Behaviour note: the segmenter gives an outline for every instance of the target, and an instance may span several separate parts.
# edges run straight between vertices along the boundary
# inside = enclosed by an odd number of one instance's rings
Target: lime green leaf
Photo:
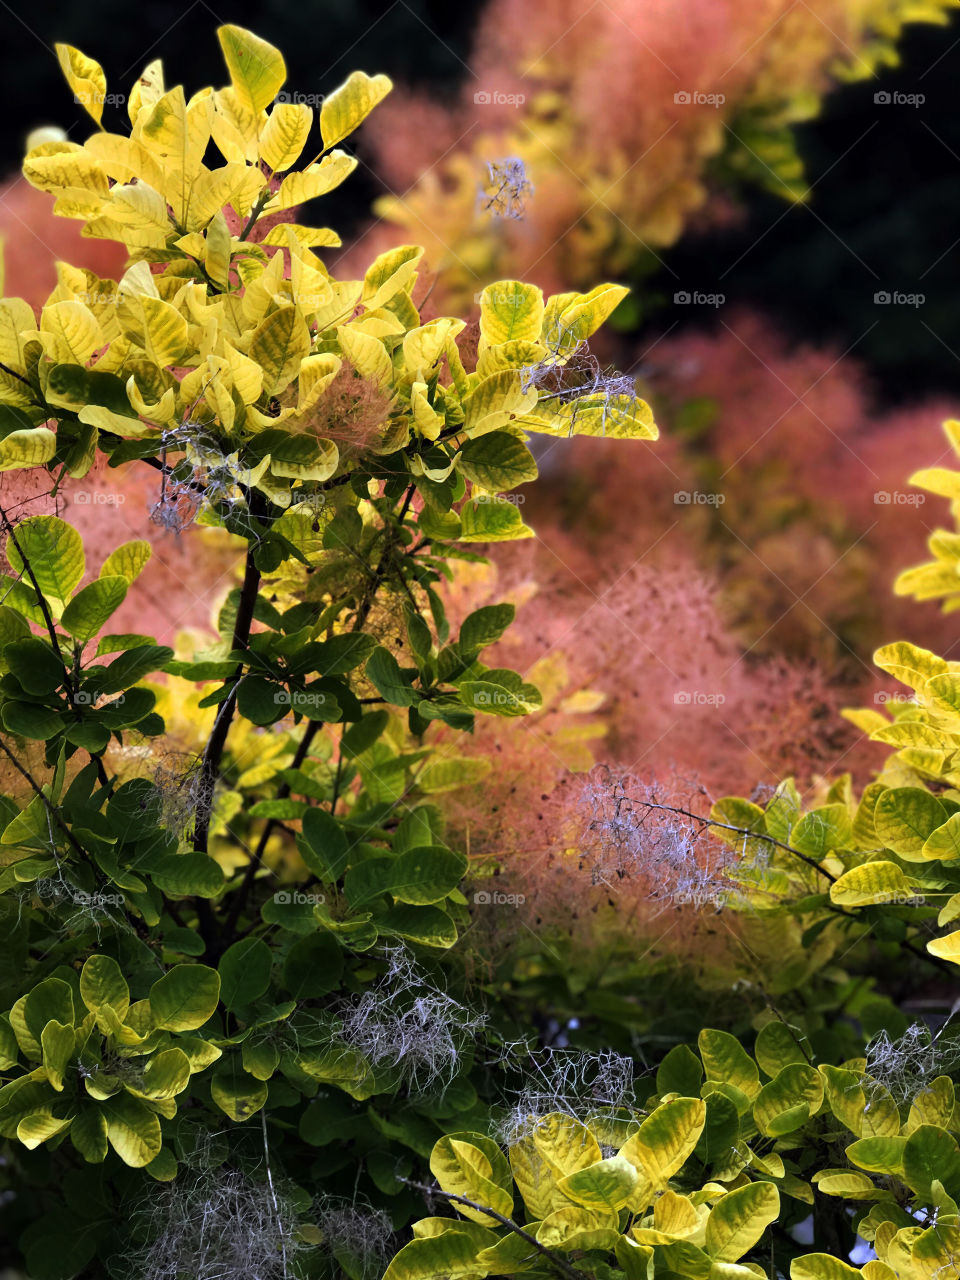
[[[206,966],[184,964],[175,966],[151,987],[149,999],[156,1027],[172,1031],[185,1031],[199,1028],[207,1022],[217,1007],[220,989],[220,975]]]
[[[713,1208],[707,1221],[705,1244],[706,1251],[715,1259],[722,1262],[736,1262],[758,1242],[766,1228],[778,1217],[780,1204],[778,1190],[773,1184],[760,1182],[744,1186],[725,1195]]]
[[[544,301],[542,291],[535,286],[514,280],[501,280],[487,286],[480,295],[480,326],[481,338],[485,344],[499,345],[512,340],[536,340],[540,335],[544,312]]]
[[[156,1114],[142,1101],[127,1093],[120,1093],[106,1100],[102,1105],[109,1143],[127,1166],[141,1168],[150,1163],[160,1151],[162,1142],[159,1120]]]
[[[104,561],[100,574],[101,578],[120,576],[130,584],[137,578],[151,558],[152,550],[150,544],[143,540],[135,540],[123,544],[114,550]]]
[[[178,896],[195,896],[213,899],[224,887],[223,871],[217,862],[205,853],[189,853],[164,855],[151,864],[149,873],[156,886],[165,893]]]
[[[537,464],[532,454],[519,438],[509,432],[493,431],[466,442],[457,456],[460,469],[467,479],[491,492],[499,493],[535,479],[538,473]]]
[[[261,1109],[267,1100],[268,1092],[267,1083],[257,1079],[242,1069],[237,1059],[236,1065],[229,1065],[219,1068],[212,1077],[210,1086],[212,1099],[219,1108],[233,1120],[239,1122],[247,1119]]]
[[[627,1204],[638,1182],[638,1174],[634,1165],[621,1154],[604,1159],[561,1180],[559,1187],[562,1192],[588,1209],[616,1211]]]
[[[85,643],[94,637],[125,599],[128,585],[127,578],[119,576],[100,577],[84,588],[66,605],[61,620],[61,625],[80,642]]]
[[[917,787],[888,788],[881,794],[876,805],[874,817],[877,835],[884,845],[896,853],[913,861],[921,860],[922,849],[929,837],[946,822],[950,815],[941,802],[928,791]]]
[[[270,314],[258,325],[251,338],[249,355],[264,371],[263,392],[273,397],[283,391],[298,374],[301,360],[309,353],[311,343],[310,334],[301,311],[295,305],[285,305]]]
[[[443,1190],[462,1196],[493,1209],[505,1216],[511,1216],[513,1211],[512,1181],[507,1161],[490,1140],[471,1133],[456,1133],[442,1138],[434,1145],[429,1167]],[[488,1215],[465,1205],[458,1207],[465,1217],[484,1226],[494,1225],[495,1220]]]
[[[847,907],[859,907],[874,904],[904,904],[913,901],[916,891],[897,864],[887,861],[875,861],[866,863],[843,874],[830,887],[830,898],[836,905]]]
[[[525,525],[515,504],[504,501],[483,502],[467,501],[460,511],[461,531],[458,541],[470,543],[494,542],[534,537],[533,531]]]
[[[83,577],[85,566],[82,540],[78,532],[64,521],[54,516],[34,516],[24,520],[16,527],[15,536],[7,539],[7,558],[15,574],[24,576],[26,582],[33,584],[21,556],[25,557],[42,593],[51,603],[55,617],[59,617],[67,602]]]
[[[269,987],[272,962],[271,952],[264,942],[257,938],[245,938],[231,945],[221,958],[218,967],[220,978],[220,997],[224,1005],[231,1010],[259,999]]]
[[[283,57],[276,48],[244,28],[231,24],[218,27],[218,36],[234,90],[240,102],[258,115],[273,101],[286,78],[286,69]]]
[[[112,1008],[122,1022],[130,1005],[130,992],[119,966],[111,956],[93,955],[86,960],[80,973],[80,996],[87,1009],[95,1013],[104,1006]]]

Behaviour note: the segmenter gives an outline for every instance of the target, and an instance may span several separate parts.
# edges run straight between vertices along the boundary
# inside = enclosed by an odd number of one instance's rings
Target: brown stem
[[[236,703],[237,687],[242,676],[243,664],[240,663],[231,678],[232,686],[227,698],[221,706],[204,752],[199,778],[200,792],[194,836],[194,848],[196,852],[207,852],[215,788],[219,777],[222,758]],[[247,553],[244,579],[238,604],[231,647],[235,650],[246,648],[249,640],[261,576],[254,559],[254,549],[251,545]]]

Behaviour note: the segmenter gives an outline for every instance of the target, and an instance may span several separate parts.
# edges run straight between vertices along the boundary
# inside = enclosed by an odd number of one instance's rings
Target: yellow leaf
[[[428,440],[437,440],[446,420],[429,403],[427,387],[424,382],[415,382],[411,389],[411,405],[417,430]],[[455,460],[451,458],[451,467]]]
[[[37,326],[33,310],[27,302],[19,298],[2,298],[0,302],[0,363],[22,374],[26,369],[24,354],[25,340],[36,335]]]
[[[227,343],[224,349],[234,385],[244,404],[252,404],[260,397],[263,387],[263,370],[256,360],[250,358]]]
[[[42,427],[14,431],[0,440],[0,472],[30,468],[44,464],[52,459],[56,450],[56,436],[48,428]]]
[[[424,251],[420,246],[402,246],[380,254],[369,267],[364,277],[362,300],[367,310],[374,310],[382,306],[398,293],[409,288],[416,277],[416,269]]]
[[[539,338],[544,314],[544,301],[542,291],[535,286],[514,280],[501,280],[487,286],[480,295],[480,328],[482,349],[514,340],[534,341]]]
[[[301,155],[311,128],[313,119],[313,108],[305,104],[277,103],[270,114],[260,140],[260,156],[274,173],[289,169]]]
[[[290,174],[283,181],[278,191],[264,206],[265,211],[294,208],[309,200],[324,195],[338,186],[345,180],[357,165],[357,159],[339,150],[330,153],[318,163],[312,164],[302,171]]]
[[[302,315],[296,306],[282,306],[263,320],[253,334],[248,355],[264,369],[264,394],[274,397],[286,388],[299,371],[301,361],[310,351],[310,334]]]
[[[188,332],[186,320],[174,307],[161,299],[143,295],[140,299],[144,323],[144,348],[149,358],[162,367],[176,364],[187,348]]]
[[[629,291],[626,287],[602,283],[586,294],[560,295],[551,298],[545,309],[542,336],[542,341],[552,350],[565,353],[573,349],[598,329]]]
[[[234,90],[240,102],[254,112],[263,111],[273,100],[285,81],[286,71],[284,60],[278,49],[242,27],[230,24],[218,27],[218,36]]]
[[[524,393],[520,373],[510,370],[504,370],[481,380],[462,403],[465,416],[464,430],[470,437],[476,437],[503,427],[513,415],[518,414],[535,404],[538,394],[535,387]]]
[[[446,350],[448,340],[453,338],[466,327],[463,321],[444,318],[439,318],[406,333],[403,342],[404,362],[409,373],[422,378],[429,376],[437,362]]]
[[[201,169],[204,154],[211,135],[214,112],[212,92],[196,96],[187,103],[181,86],[177,86],[158,100],[150,110],[139,116],[136,127],[141,141],[155,156],[164,158],[163,166],[165,177],[162,193],[172,207],[176,221],[183,226],[193,184]]]
[[[297,412],[302,413],[313,407],[340,370],[342,362],[335,353],[321,353],[307,356],[301,361],[298,385],[298,395]]]
[[[337,336],[343,354],[362,375],[381,385],[387,384],[392,376],[392,363],[386,349],[381,341],[350,326],[338,326]]]
[[[372,77],[361,71],[354,71],[346,82],[325,98],[320,113],[320,124],[324,150],[329,149],[352,133],[366,117],[392,89],[392,83],[386,75],[379,75]]]
[[[103,343],[103,337],[99,323],[90,309],[81,301],[65,301],[44,307],[41,316],[40,338],[46,354],[64,362],[84,364]]]
[[[148,64],[138,80],[133,85],[128,102],[128,113],[131,123],[135,123],[140,110],[144,107],[152,107],[164,94],[164,82],[162,61],[158,59]]]
[[[142,180],[158,192],[163,182],[163,171],[157,159],[135,138],[103,131],[93,135],[86,141],[84,149],[98,161],[107,175],[119,183],[128,183],[135,178]]]
[[[218,210],[207,227],[204,256],[204,266],[211,279],[222,288],[226,289],[229,283],[231,254],[231,236],[223,212]]]
[[[896,904],[908,903],[914,896],[916,892],[898,865],[889,861],[872,861],[854,868],[840,876],[830,887],[830,900],[837,905],[847,907],[858,907],[876,904]]]
[[[31,184],[41,190],[57,193],[64,189],[74,188],[106,197],[109,189],[107,174],[93,155],[87,153],[77,144],[64,141],[43,143],[29,152],[23,162],[23,174]]]
[[[225,206],[230,205],[243,217],[249,214],[264,185],[263,175],[255,168],[241,161],[234,161],[214,171],[201,173],[194,182],[190,195],[186,218],[186,226],[192,230],[203,229]]]
[[[337,247],[342,243],[340,237],[330,228],[312,228],[296,224],[282,223],[271,228],[261,241],[263,245],[288,247],[288,233],[292,233],[300,246],[308,248],[325,247]]]
[[[56,43],[55,48],[61,69],[78,103],[82,104],[87,111],[99,125],[101,121],[106,94],[106,79],[101,66],[74,47],[66,44]]]
[[[102,207],[103,215],[123,224],[140,228],[153,228],[168,232],[173,230],[164,198],[145,182],[139,181],[134,184],[116,185],[111,189],[110,198]]]
[[[955,964],[960,964],[960,931],[956,931],[942,937],[933,939],[927,943],[927,950],[933,955]]]

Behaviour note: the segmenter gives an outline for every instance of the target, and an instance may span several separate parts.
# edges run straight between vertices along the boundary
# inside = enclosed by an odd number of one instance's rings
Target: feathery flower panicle
[[[293,1257],[305,1247],[298,1237],[296,1212],[291,1205],[274,1194],[272,1188],[235,1169],[223,1167],[199,1171],[182,1170],[176,1180],[149,1194],[135,1215],[134,1226],[136,1234],[147,1239],[134,1253],[124,1256],[117,1274],[127,1280],[272,1280],[289,1280]]]
[[[590,871],[592,882],[615,889],[620,881],[638,879],[647,884],[650,899],[665,904],[720,905],[735,888],[726,876],[730,852],[710,835],[705,824],[681,814],[662,784],[602,769],[594,772],[583,785],[582,798],[584,821],[581,848],[582,859]]]
[[[570,434],[574,434],[577,420],[586,414],[599,415],[600,434],[615,433],[617,428],[628,424],[635,418],[639,399],[634,377],[603,366],[586,341],[577,342],[571,351],[567,351],[569,336],[560,330],[554,335],[547,335],[545,339],[550,349],[542,361],[521,370],[521,385],[524,392],[536,387],[540,394],[540,401],[568,418]]]
[[[386,950],[387,970],[372,986],[337,1010],[341,1023],[336,1042],[360,1053],[374,1069],[395,1069],[408,1089],[415,1094],[442,1093],[456,1076],[461,1054],[486,1023],[486,1016],[473,1012],[433,984],[406,949],[397,947]]]
[[[899,1038],[892,1038],[885,1030],[878,1033],[868,1044],[866,1052],[866,1075],[872,1080],[884,1086],[899,1104],[912,1101],[918,1092],[940,1075],[948,1075],[960,1065],[960,1041],[956,1037],[944,1038],[947,1022],[935,1034],[924,1022],[914,1022]]]
[[[517,220],[525,216],[526,200],[534,194],[534,187],[527,176],[526,165],[520,157],[510,156],[487,163],[487,180],[479,187],[478,202],[482,210],[490,213],[495,217]]]
[[[322,1248],[335,1263],[339,1263],[354,1280],[379,1280],[389,1261],[394,1248],[394,1230],[389,1215],[382,1209],[376,1209],[366,1203],[325,1195],[316,1208],[318,1224],[323,1234]]]
[[[509,1066],[523,1074],[524,1084],[515,1092],[515,1100],[497,1122],[494,1136],[508,1148],[534,1131],[548,1114],[562,1113],[583,1121],[599,1117],[615,1117],[636,1109],[634,1063],[630,1057],[610,1050],[593,1053],[568,1048],[548,1047],[531,1052],[521,1045],[507,1047],[502,1058]]]

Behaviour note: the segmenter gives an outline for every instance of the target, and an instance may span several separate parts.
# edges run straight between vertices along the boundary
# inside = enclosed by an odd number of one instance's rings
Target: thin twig
[[[439,1196],[455,1204],[459,1204],[489,1216],[530,1244],[534,1249],[542,1255],[562,1274],[572,1280],[583,1280],[583,1273],[543,1245],[532,1235],[511,1219],[492,1208],[478,1203],[463,1196],[445,1191],[438,1186],[430,1186],[404,1178],[398,1178],[400,1182],[430,1197]]]

